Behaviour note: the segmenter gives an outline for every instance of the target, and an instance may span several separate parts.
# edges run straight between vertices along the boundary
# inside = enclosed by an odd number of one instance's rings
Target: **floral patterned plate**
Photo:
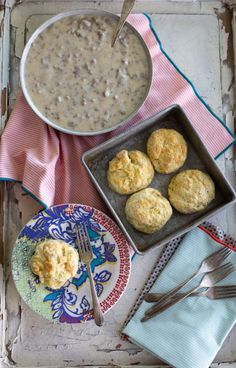
[[[93,250],[93,259],[91,264],[96,290],[103,314],[112,308],[122,295],[128,283],[131,267],[129,245],[120,229],[110,218],[95,208],[79,204],[65,204],[54,206],[40,212],[28,222],[19,235],[14,246],[12,258],[12,268],[13,278],[17,289],[23,299],[30,308],[52,322],[71,323],[79,323],[93,319],[92,302],[87,271],[84,264],[79,263],[77,274],[73,278],[68,280],[62,288],[55,290],[49,288],[41,284],[37,276],[32,273],[29,264],[38,242],[48,238],[59,239],[63,240],[75,247],[75,228],[76,224],[84,222],[86,223]]]

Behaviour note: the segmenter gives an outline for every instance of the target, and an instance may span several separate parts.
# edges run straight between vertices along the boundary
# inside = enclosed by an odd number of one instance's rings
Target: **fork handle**
[[[91,269],[90,264],[87,264],[87,268],[89,279],[91,292],[93,305],[94,317],[95,322],[97,326],[101,326],[103,325],[104,319],[103,315],[101,311],[100,304],[97,295],[93,279],[93,277]]]
[[[149,303],[154,303],[159,301],[160,299],[164,294],[162,293],[148,293],[144,295],[144,300]],[[200,296],[206,296],[207,291],[202,291],[198,292],[195,292],[188,296],[191,296],[189,297]],[[171,298],[174,299],[182,294],[183,296],[183,293],[177,293]]]
[[[197,270],[197,271],[184,281],[176,287],[174,288],[168,292],[163,294],[159,299],[155,305],[155,306],[160,307],[163,305],[165,305],[168,301],[172,299],[174,295],[175,295],[185,286],[198,275],[201,273],[200,269]]]
[[[175,297],[175,298],[168,301],[163,305],[161,306],[158,305],[158,303],[154,305],[154,306],[147,310],[144,316],[141,320],[141,322],[144,322],[148,320],[154,316],[164,311],[173,305],[183,300],[191,294],[197,291],[200,287],[199,284],[198,286],[192,289],[187,292]]]

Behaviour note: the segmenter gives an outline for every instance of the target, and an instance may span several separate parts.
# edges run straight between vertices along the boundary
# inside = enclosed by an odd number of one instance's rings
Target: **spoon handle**
[[[122,29],[125,22],[133,7],[135,2],[135,0],[124,0],[123,6],[122,8],[121,15],[114,34],[112,42],[112,47],[113,47]]]

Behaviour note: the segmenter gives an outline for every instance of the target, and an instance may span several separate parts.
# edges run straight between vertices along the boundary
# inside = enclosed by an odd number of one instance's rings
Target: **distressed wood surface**
[[[105,324],[102,330],[90,323],[84,325],[54,325],[44,320],[33,312],[21,301],[12,281],[10,269],[11,250],[17,235],[22,227],[42,207],[23,192],[19,184],[12,184],[2,187],[1,195],[2,213],[4,209],[4,242],[1,248],[4,253],[4,267],[4,275],[0,267],[0,285],[2,292],[0,320],[0,340],[2,351],[0,362],[0,367],[13,365],[31,367],[42,366],[46,367],[83,366],[91,366],[138,365],[142,367],[161,367],[158,359],[134,345],[120,339],[120,331],[124,321],[151,269],[158,259],[161,250],[136,258],[133,264],[131,278],[127,290],[119,302],[105,317]],[[227,122],[228,126],[234,129],[234,103],[235,105],[232,20],[235,28],[235,15],[232,19],[233,11],[224,7],[220,2],[197,2],[137,1],[133,12],[151,12],[154,24],[164,48],[180,68],[194,83],[197,89],[209,105]],[[18,70],[25,39],[40,24],[51,15],[65,10],[83,7],[99,7],[119,13],[122,1],[90,1],[70,2],[53,0],[45,2],[39,1],[25,1],[16,5],[5,24],[6,33],[11,23],[10,94],[10,106],[13,106],[19,87]],[[216,358],[215,362],[236,362],[235,344],[236,340],[236,329],[233,329]],[[236,211],[235,207],[211,219],[215,223],[219,224],[236,238],[235,218],[236,220]],[[236,188],[233,148],[218,160],[218,165]],[[8,18],[12,2],[6,1],[8,13],[4,14]],[[227,363],[219,366],[228,368],[236,365]],[[5,35],[5,43],[10,35]],[[5,85],[7,85],[7,76],[5,76]],[[213,363],[212,368],[219,365]],[[4,66],[6,72],[6,62]]]

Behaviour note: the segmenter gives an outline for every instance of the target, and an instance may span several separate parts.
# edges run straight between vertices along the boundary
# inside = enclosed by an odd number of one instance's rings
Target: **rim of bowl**
[[[104,129],[96,131],[85,131],[73,130],[65,128],[55,123],[49,119],[44,115],[41,112],[33,102],[26,86],[25,77],[25,69],[27,57],[30,50],[31,46],[38,36],[47,28],[52,24],[59,20],[70,16],[77,15],[102,15],[110,17],[114,19],[119,19],[118,15],[103,10],[92,8],[81,8],[81,9],[64,12],[58,14],[49,19],[36,29],[30,37],[24,48],[20,64],[20,80],[23,93],[28,103],[34,112],[46,123],[55,129],[60,131],[64,133],[81,136],[97,135],[106,133],[114,130],[124,125],[135,116],[144,103],[149,93],[152,82],[153,72],[153,67],[150,52],[144,40],[140,34],[131,24],[127,22],[126,24],[135,34],[139,39],[143,47],[147,57],[149,71],[148,80],[148,84],[146,88],[146,91],[140,103],[134,111],[128,116],[123,120],[119,122],[111,127]]]

